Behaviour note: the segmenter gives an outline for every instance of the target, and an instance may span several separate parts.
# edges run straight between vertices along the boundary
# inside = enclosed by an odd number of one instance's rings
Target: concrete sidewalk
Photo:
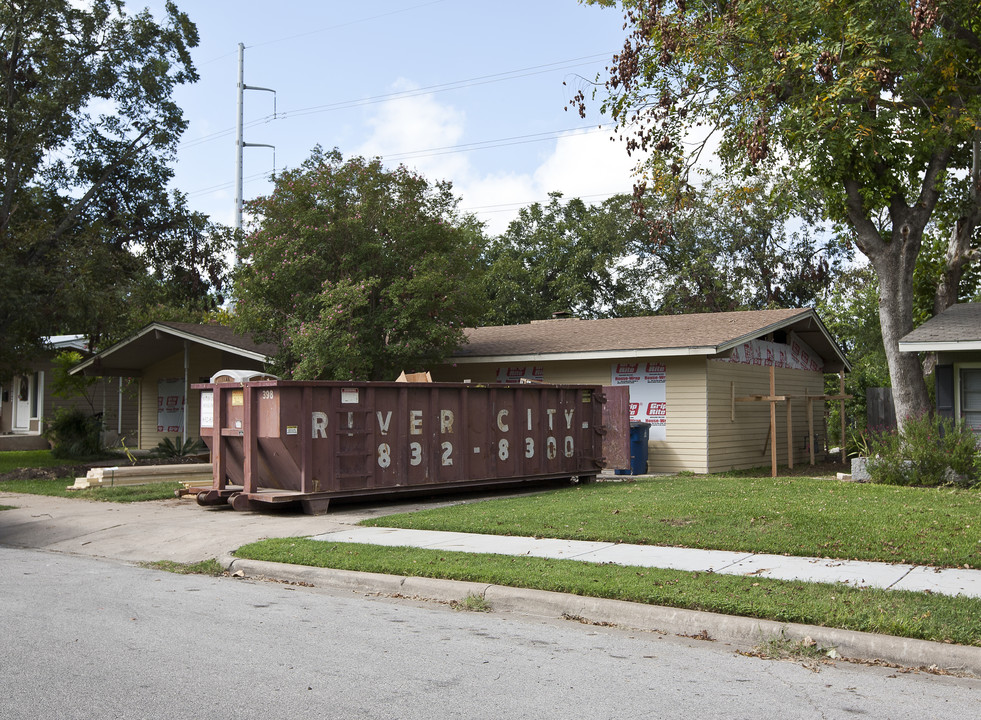
[[[760,577],[784,580],[846,584],[853,587],[868,587],[927,592],[952,596],[981,597],[981,570],[936,568],[924,566],[774,555],[752,553],[553,539],[370,527],[354,527],[314,536],[315,540],[438,549],[454,551],[573,560],[588,562]]]

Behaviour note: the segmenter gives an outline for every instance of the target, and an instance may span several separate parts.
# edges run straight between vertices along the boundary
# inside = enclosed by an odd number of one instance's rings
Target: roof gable
[[[102,372],[115,371],[111,374],[134,373],[164,357],[182,351],[185,340],[263,363],[270,361],[276,351],[276,346],[268,343],[255,343],[249,336],[238,333],[225,326],[172,322],[153,322],[131,336],[120,341],[76,366],[71,370],[72,374],[98,375]]]

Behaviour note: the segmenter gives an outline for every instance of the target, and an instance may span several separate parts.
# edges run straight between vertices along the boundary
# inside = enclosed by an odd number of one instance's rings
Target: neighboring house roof
[[[572,318],[534,321],[529,324],[473,328],[466,331],[468,342],[455,353],[452,360],[458,363],[601,359],[651,356],[718,355],[729,351],[745,342],[778,331],[793,331],[824,359],[826,371],[850,370],[847,359],[813,309],[805,308],[654,316],[588,320]]]
[[[77,365],[71,370],[71,374],[137,376],[143,368],[165,357],[183,350],[185,341],[190,341],[259,362],[268,362],[278,350],[274,344],[257,344],[248,336],[240,334],[224,326],[174,322],[155,322],[149,324],[133,335],[117,343]]]
[[[49,336],[44,338],[44,345],[50,349],[59,350],[71,349],[85,352],[89,349],[87,336],[79,334],[71,335],[59,335]]]
[[[981,350],[981,303],[960,303],[954,305],[929,320],[899,340],[899,350],[903,352],[931,352],[955,350]]]

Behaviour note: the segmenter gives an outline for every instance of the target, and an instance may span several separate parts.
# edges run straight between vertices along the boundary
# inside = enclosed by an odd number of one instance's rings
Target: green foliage
[[[241,246],[242,265],[235,275],[237,326],[261,341],[275,342],[280,348],[274,370],[281,376],[298,379],[393,379],[402,371],[422,370],[444,359],[464,341],[463,328],[474,323],[483,309],[477,265],[483,242],[480,225],[470,216],[461,215],[448,182],[431,183],[403,167],[387,171],[378,160],[344,159],[338,151],[325,152],[317,148],[300,168],[281,173],[272,194],[249,203],[249,210],[258,219]]]
[[[85,401],[91,412],[95,411],[94,398],[92,391],[99,378],[80,374],[71,375],[68,371],[84,359],[81,353],[73,350],[67,350],[58,353],[53,360],[51,389],[54,396],[69,399],[81,399]]]
[[[752,179],[714,177],[705,172],[706,180],[700,188],[689,187],[673,206],[669,198],[647,198],[643,212],[653,231],[641,246],[639,255],[648,280],[656,277],[661,288],[657,306],[660,313],[718,312],[730,310],[812,306],[827,289],[843,262],[850,259],[850,251],[835,239],[821,241],[811,229],[813,221],[801,196],[794,196],[786,184],[777,179],[760,177]]]
[[[845,405],[847,426],[858,432],[867,427],[867,388],[888,387],[890,383],[888,365],[884,351],[879,316],[878,285],[874,272],[866,265],[841,272],[816,308],[830,333],[838,342],[851,363],[852,371],[846,374],[845,392],[853,396]],[[840,423],[838,404],[834,403],[829,408],[830,412],[828,432],[830,437],[839,437]],[[827,379],[826,392],[836,394],[840,391],[837,377]]]
[[[195,25],[169,1],[157,19],[149,9],[129,16],[119,1],[101,0],[79,3],[68,0],[29,0],[0,4],[0,82],[4,89],[0,112],[0,288],[0,376],[22,367],[40,349],[43,336],[83,328],[100,333],[94,315],[112,315],[121,305],[118,288],[144,271],[145,263],[137,254],[149,251],[161,235],[169,232],[187,209],[165,189],[173,173],[168,165],[186,123],[173,99],[174,88],[197,79],[189,51],[199,42]]]
[[[163,457],[173,458],[190,456],[206,450],[208,448],[200,438],[195,438],[189,437],[182,443],[179,437],[175,437],[172,441],[170,437],[166,437],[158,443],[153,452],[156,456]]]
[[[691,171],[708,151],[715,149],[726,175],[736,179],[767,173],[782,176],[795,188],[809,188],[820,198],[823,215],[847,229],[848,239],[869,258],[879,280],[881,321],[898,414],[902,417],[927,409],[928,397],[916,356],[898,352],[898,340],[913,328],[913,273],[925,231],[937,213],[948,216],[939,226],[952,227],[958,217],[977,217],[981,193],[971,191],[974,143],[981,135],[981,37],[975,0],[921,1],[852,0],[844,5],[826,0],[796,0],[776,5],[769,0],[744,0],[726,3],[690,3],[679,0],[623,0],[628,38],[603,87],[603,107],[620,123],[629,151],[644,151],[638,192],[645,188],[658,197],[685,198]],[[586,103],[584,91],[574,100]]]
[[[504,234],[490,243],[485,254],[487,309],[480,324],[493,325],[518,324],[551,317],[553,313],[564,312],[583,318],[616,317],[649,314],[652,310],[649,275],[631,259],[637,255],[646,230],[631,211],[629,196],[615,196],[598,205],[587,205],[577,197],[563,203],[561,193],[551,193],[547,206],[537,203],[522,209]]]
[[[953,485],[964,487],[971,487],[981,482],[981,460],[978,455],[977,437],[967,424],[936,416],[924,415],[916,418],[907,418],[900,431],[889,431],[872,435],[869,442],[867,468],[872,481],[881,484],[929,487]]]
[[[49,422],[43,434],[52,444],[52,456],[58,458],[86,458],[99,455],[102,451],[101,434],[103,427],[101,414],[88,414],[78,408],[57,408],[53,421]]]

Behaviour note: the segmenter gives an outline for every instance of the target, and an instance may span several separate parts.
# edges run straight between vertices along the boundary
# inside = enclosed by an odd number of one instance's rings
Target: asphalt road
[[[753,718],[943,718],[976,717],[981,698],[981,681],[841,663],[809,669],[798,663],[745,657],[723,644],[503,614],[460,612],[444,606],[267,582],[169,574],[111,561],[26,549],[0,548],[0,719],[51,718],[167,718],[319,718],[541,718]]]

